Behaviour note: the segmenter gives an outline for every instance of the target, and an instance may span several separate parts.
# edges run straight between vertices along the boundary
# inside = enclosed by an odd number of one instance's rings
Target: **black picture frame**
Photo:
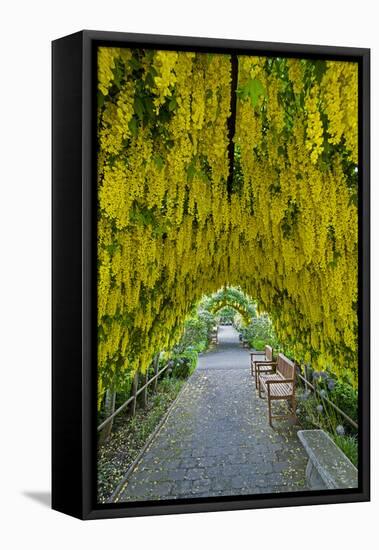
[[[273,43],[218,39],[136,34],[85,30],[52,42],[52,141],[53,225],[52,276],[53,280],[52,303],[52,508],[81,519],[89,519],[196,512],[368,501],[370,497],[370,197],[370,50],[361,48]],[[296,492],[276,495],[263,494],[252,497],[230,497],[104,505],[97,504],[96,499],[96,295],[96,167],[95,159],[96,135],[96,48],[101,45],[247,54],[271,55],[358,61],[359,67],[359,310],[359,420],[360,430],[359,453],[359,489]]]

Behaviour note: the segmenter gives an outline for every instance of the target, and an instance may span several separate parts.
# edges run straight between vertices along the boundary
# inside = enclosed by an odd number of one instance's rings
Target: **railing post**
[[[142,392],[142,405],[145,409],[146,408],[148,399],[147,395],[148,387],[147,389],[148,375],[148,368],[146,368],[145,376],[144,379],[144,383],[145,387]]]
[[[114,418],[129,405],[132,404],[131,416],[133,416],[136,411],[136,403],[137,395],[141,394],[145,389],[145,385],[150,385],[155,382],[156,378],[151,378],[138,390],[138,385],[139,373],[136,371],[133,381],[132,385],[132,389],[130,397],[123,403],[119,406],[117,410],[113,412],[102,422],[98,426],[96,431],[100,433],[108,424],[108,423],[113,422]],[[157,377],[159,376],[168,369],[169,365],[167,363],[161,370],[157,372]],[[114,408],[115,403],[111,406]],[[116,397],[114,394],[114,401]],[[145,378],[148,379],[148,377]]]
[[[132,406],[131,415],[134,416],[136,412],[137,399],[136,395],[138,388],[138,384],[139,374],[137,370],[136,372],[133,381],[132,390],[132,394],[134,398],[132,404]]]
[[[105,395],[105,416],[107,417],[113,414],[115,410],[116,392],[112,392],[112,391],[108,389]],[[102,444],[106,442],[111,434],[113,425],[113,418],[104,428],[101,433],[99,443]]]
[[[158,372],[159,364],[159,359],[160,353],[157,353],[154,358],[153,362],[154,366],[154,375],[156,376]],[[157,389],[158,380],[158,377],[156,377],[154,381],[154,384],[153,389],[155,393]]]

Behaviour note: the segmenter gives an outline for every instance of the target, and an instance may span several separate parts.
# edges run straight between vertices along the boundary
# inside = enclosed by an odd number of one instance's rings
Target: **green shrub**
[[[222,324],[233,324],[235,315],[236,313],[235,309],[226,306],[219,311],[218,314],[219,323]]]
[[[198,352],[192,348],[188,348],[179,355],[174,355],[170,361],[171,361],[172,376],[179,379],[184,379],[190,376],[195,369],[197,364],[198,356]]]
[[[358,442],[356,437],[349,435],[331,435],[335,443],[356,467],[358,466]]]
[[[199,353],[200,353],[206,350],[208,346],[208,342],[206,341],[201,341],[192,347],[198,352]]]
[[[258,340],[250,339],[248,342],[250,347],[258,351],[263,351],[267,342],[266,340]]]
[[[317,413],[317,409],[316,408],[319,403],[314,394],[306,394],[309,395],[307,398],[303,398],[304,394],[300,393],[297,397],[297,405],[296,414],[303,429],[310,429],[319,428],[321,429],[326,428],[325,424]],[[327,431],[331,427],[327,426]]]
[[[174,348],[174,353],[183,353],[188,348],[194,348],[199,352],[203,351],[207,348],[211,333],[215,324],[215,316],[208,311],[203,309],[200,309],[193,312],[191,316],[185,322],[183,334],[179,341]]]
[[[327,414],[329,425],[327,427],[331,433],[335,433],[336,427],[341,424],[347,435],[356,435],[356,429],[337,411],[328,403],[323,399],[326,398],[330,401],[354,421],[358,424],[358,392],[348,384],[342,381],[338,381],[333,378],[325,371],[316,371],[307,366],[306,369],[307,373],[307,377],[317,389],[317,396],[315,398],[319,404],[323,404],[324,409]],[[312,399],[308,399],[308,402],[312,403]],[[302,396],[300,392],[300,401]]]
[[[241,330],[242,338],[248,342],[250,347],[259,351],[263,350],[265,345],[270,345],[276,349],[278,346],[277,338],[267,313],[253,319],[252,322]]]
[[[337,381],[334,388],[330,394],[330,398],[334,403],[337,406],[354,421],[358,423],[358,391],[353,389],[351,386],[343,382]]]

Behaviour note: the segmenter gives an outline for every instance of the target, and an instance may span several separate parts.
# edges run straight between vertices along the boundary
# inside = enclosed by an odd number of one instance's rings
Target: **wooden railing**
[[[102,422],[101,422],[97,428],[97,432],[101,432],[107,425],[129,405],[132,403],[132,409],[131,413],[133,417],[136,411],[137,397],[142,394],[143,405],[147,405],[147,389],[154,381],[154,390],[156,390],[158,378],[170,366],[167,364],[160,370],[158,370],[158,361],[154,361],[154,366],[155,374],[148,380],[148,370],[146,371],[145,378],[145,382],[143,386],[138,389],[138,385],[139,375],[137,371],[133,381],[132,391],[132,395],[109,416]]]
[[[321,396],[323,400],[324,400],[334,408],[346,421],[356,429],[358,429],[358,424],[352,419],[343,411],[329,399],[328,398],[321,395],[319,390],[312,384],[303,376],[299,373],[297,373],[298,378],[304,383],[315,393],[316,393]]]

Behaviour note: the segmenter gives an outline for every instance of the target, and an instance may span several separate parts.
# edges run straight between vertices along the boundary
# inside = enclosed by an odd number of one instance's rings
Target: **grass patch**
[[[98,499],[99,503],[105,503],[117,486],[129,467],[136,458],[150,436],[165,414],[183,386],[185,381],[171,377],[162,379],[157,388],[157,392],[149,395],[148,404],[145,409],[137,409],[135,417],[131,417],[126,413],[121,413],[116,419],[111,437],[98,451],[98,470],[97,474],[98,488]]]
[[[336,444],[354,465],[358,468],[358,442],[356,437],[348,435],[332,435],[332,438]]]

